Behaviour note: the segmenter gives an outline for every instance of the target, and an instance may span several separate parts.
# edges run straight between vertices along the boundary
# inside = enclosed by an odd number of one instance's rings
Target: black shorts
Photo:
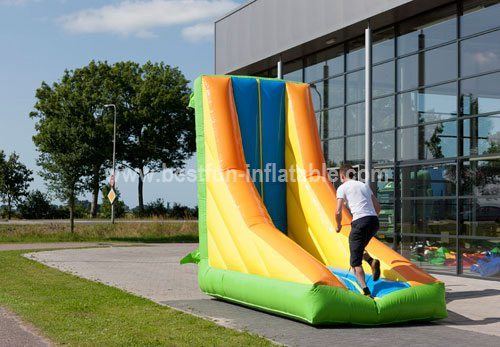
[[[356,220],[351,223],[351,231],[349,237],[350,259],[350,263],[351,267],[360,266],[362,263],[364,250],[371,239],[376,234],[379,229],[379,220],[377,216],[367,216]]]

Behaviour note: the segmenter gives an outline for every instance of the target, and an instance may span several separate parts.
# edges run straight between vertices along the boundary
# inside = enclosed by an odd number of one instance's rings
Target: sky
[[[15,151],[26,165],[34,171],[34,179],[30,188],[47,192],[44,182],[38,174],[40,170],[36,163],[38,153],[32,141],[35,123],[29,116],[35,102],[35,91],[44,81],[50,84],[61,77],[65,69],[73,69],[87,65],[92,60],[105,60],[111,63],[128,60],[144,63],[149,60],[153,62],[160,62],[179,67],[188,79],[192,81],[200,74],[213,73],[213,21],[241,4],[245,0],[84,0],[0,0],[0,147],[7,155]],[[166,202],[176,202],[190,206],[197,205],[196,182],[160,182],[164,174],[154,174],[144,186],[145,203],[161,198]],[[118,176],[116,184],[126,204],[131,207],[137,206],[137,181],[125,181],[124,176],[133,177],[133,175]],[[186,169],[195,169],[195,157],[187,162]]]

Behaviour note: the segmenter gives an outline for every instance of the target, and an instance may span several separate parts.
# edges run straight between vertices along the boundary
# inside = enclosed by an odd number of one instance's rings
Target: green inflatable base
[[[320,285],[309,285],[289,282],[231,271],[218,269],[209,267],[206,259],[202,259],[199,264],[199,281],[201,290],[209,295],[228,301],[315,325],[347,324],[370,325],[390,324],[411,321],[427,321],[447,318],[444,283],[439,282],[402,289],[388,294],[379,299],[374,300],[344,288]]]

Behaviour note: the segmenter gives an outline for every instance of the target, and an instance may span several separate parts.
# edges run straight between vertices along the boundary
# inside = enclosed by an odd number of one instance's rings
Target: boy
[[[337,224],[336,233],[341,231],[342,209],[345,201],[351,212],[353,217],[351,224],[351,231],[349,237],[350,259],[350,264],[356,276],[358,282],[363,289],[363,294],[372,298],[371,293],[366,284],[364,271],[362,267],[362,260],[367,261],[371,265],[373,276],[373,280],[376,281],[380,278],[380,264],[379,260],[373,259],[365,250],[366,247],[370,240],[377,232],[379,228],[378,214],[380,213],[380,204],[367,185],[354,179],[355,172],[352,166],[348,164],[344,164],[339,168],[340,178],[342,183],[337,190],[337,207],[335,216]]]

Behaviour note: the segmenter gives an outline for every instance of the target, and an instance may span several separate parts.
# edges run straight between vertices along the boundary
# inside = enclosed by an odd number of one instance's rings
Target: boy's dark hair
[[[339,169],[339,174],[348,177],[349,179],[353,179],[355,175],[355,170],[352,165],[348,164],[342,164]]]

